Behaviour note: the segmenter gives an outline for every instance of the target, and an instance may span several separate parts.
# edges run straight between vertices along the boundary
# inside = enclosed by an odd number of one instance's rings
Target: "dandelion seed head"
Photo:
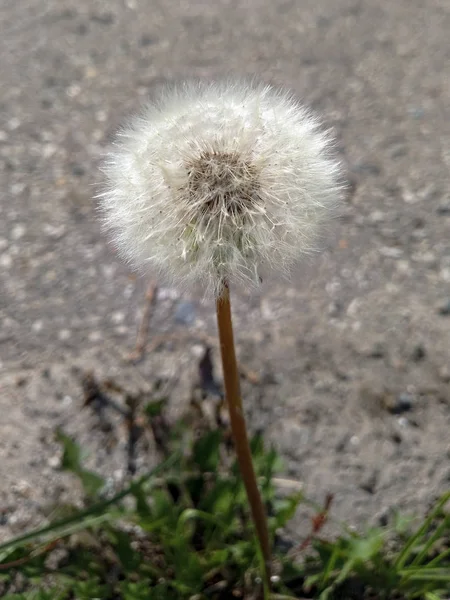
[[[108,184],[99,198],[105,225],[110,230],[122,255],[138,268],[153,267],[182,287],[202,286],[206,292],[219,293],[223,280],[255,285],[259,283],[258,269],[264,265],[286,273],[299,258],[314,249],[321,223],[325,221],[340,197],[339,166],[330,153],[331,143],[315,118],[290,95],[269,86],[226,82],[222,83],[188,83],[167,91],[118,134],[115,147],[104,166]]]

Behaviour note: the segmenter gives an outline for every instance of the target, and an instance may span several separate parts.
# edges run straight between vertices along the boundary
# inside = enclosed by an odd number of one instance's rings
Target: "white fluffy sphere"
[[[116,147],[103,166],[108,182],[100,201],[106,226],[111,230],[121,254],[138,267],[153,267],[182,287],[201,285],[206,290],[218,294],[223,281],[258,284],[258,269],[262,264],[285,273],[305,253],[313,249],[319,226],[340,197],[339,164],[330,155],[330,139],[320,129],[317,120],[289,94],[269,86],[226,82],[222,83],[186,83],[165,92],[117,135]]]

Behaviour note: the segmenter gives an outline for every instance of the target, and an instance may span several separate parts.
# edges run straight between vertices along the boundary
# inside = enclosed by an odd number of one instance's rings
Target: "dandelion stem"
[[[230,417],[231,427],[238,463],[244,483],[252,515],[264,562],[265,591],[270,589],[271,559],[271,552],[266,513],[257,484],[247,432],[241,396],[240,383],[235,351],[231,312],[230,294],[228,284],[223,282],[221,295],[216,299],[216,305],[225,390]]]

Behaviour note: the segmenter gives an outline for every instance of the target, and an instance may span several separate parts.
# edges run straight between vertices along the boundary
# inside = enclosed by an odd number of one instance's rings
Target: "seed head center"
[[[205,151],[187,165],[189,199],[199,206],[203,214],[220,212],[236,216],[244,216],[245,210],[252,207],[258,200],[260,186],[258,176],[258,169],[246,158],[236,153]]]

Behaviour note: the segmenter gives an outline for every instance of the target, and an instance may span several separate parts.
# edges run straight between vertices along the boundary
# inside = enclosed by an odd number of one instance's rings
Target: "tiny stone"
[[[0,256],[0,266],[4,267],[5,268],[10,268],[12,264],[12,257],[8,254],[5,253]]]
[[[395,247],[391,247],[385,246],[379,249],[379,251],[382,256],[389,258],[398,258],[403,255],[403,249]]]
[[[49,158],[53,156],[56,152],[58,148],[56,144],[55,144],[48,143],[44,145],[42,149],[42,153],[43,157],[48,159]]]
[[[378,514],[376,519],[380,527],[387,527],[389,523],[390,518],[390,514],[391,512],[389,508],[385,508]]]
[[[314,384],[313,387],[315,391],[320,392],[325,392],[332,391],[335,384],[335,379],[330,375],[325,375],[317,380]]]
[[[133,296],[134,289],[134,285],[130,283],[131,284],[126,285],[123,291],[123,296],[127,299],[131,298],[132,294]]]
[[[113,14],[109,12],[105,12],[105,13],[96,14],[92,14],[91,17],[91,21],[98,23],[102,25],[110,25],[114,23],[115,19]]]
[[[85,173],[85,169],[81,165],[75,164],[72,167],[72,174],[77,177],[80,177],[84,175]]]
[[[59,331],[58,336],[59,340],[64,341],[68,340],[71,336],[71,331],[67,329],[64,329]]]
[[[354,317],[358,312],[361,304],[361,300],[358,298],[354,298],[350,303],[348,306],[347,311],[347,316]]]
[[[382,343],[380,342],[375,342],[369,351],[368,355],[372,358],[382,358],[386,355],[385,349]]]
[[[176,300],[179,298],[179,294],[176,289],[170,288],[160,288],[158,291],[158,299],[161,300]]]
[[[104,110],[100,110],[95,113],[95,117],[97,121],[101,122],[105,122],[108,118],[108,113]]]
[[[73,400],[71,396],[67,395],[65,395],[62,400],[62,403],[64,407],[68,407],[72,404]]]
[[[428,251],[429,252],[423,252],[415,253],[411,255],[411,259],[416,262],[419,262],[430,266],[434,266],[436,263],[436,257],[433,253]]]
[[[108,279],[112,279],[113,278],[115,274],[117,269],[116,268],[114,265],[103,265],[102,268],[103,275]]]
[[[424,359],[426,355],[426,351],[423,345],[419,344],[414,347],[414,348],[411,354],[411,357],[414,362],[419,362]]]
[[[353,170],[354,172],[359,173],[373,175],[378,175],[382,172],[379,166],[373,163],[358,162],[354,165]]]
[[[372,212],[369,216],[369,221],[374,224],[382,222],[385,220],[385,214],[381,211],[377,210]]]
[[[404,202],[408,204],[413,204],[418,203],[419,199],[416,194],[413,193],[409,190],[404,190],[402,196]]]
[[[443,366],[439,368],[438,373],[440,379],[446,383],[450,382],[450,368],[446,366]]]
[[[182,301],[178,303],[175,312],[175,321],[180,324],[188,326],[193,324],[196,319],[196,315],[195,306],[193,302],[186,301]]]
[[[81,91],[81,87],[78,83],[73,83],[67,88],[66,93],[69,98],[73,98],[77,97],[80,93]]]
[[[116,469],[113,473],[113,477],[116,482],[119,482],[123,480],[124,476],[124,470],[122,469]]]
[[[403,144],[397,144],[393,146],[392,147],[389,152],[391,158],[396,158],[404,156],[407,154],[407,146]]]
[[[392,441],[396,444],[399,444],[403,442],[402,437],[399,432],[393,432],[391,436]]]
[[[89,333],[88,337],[89,341],[94,342],[100,341],[102,338],[102,333],[99,331],[93,331]]]
[[[403,417],[399,417],[399,418],[397,421],[400,427],[405,428],[409,426],[409,420],[405,417],[401,416]]]
[[[47,223],[48,224],[44,224],[43,229],[44,233],[53,239],[60,239],[64,234],[66,230],[66,226],[62,224],[60,225],[54,225]]]
[[[374,494],[375,492],[378,479],[378,471],[374,471],[361,483],[360,488],[370,494]]]
[[[441,269],[439,274],[440,278],[441,279],[446,282],[450,282],[450,268],[446,268],[448,267]]]
[[[96,68],[92,66],[89,66],[86,68],[85,75],[88,79],[91,79],[97,76],[97,70]]]
[[[396,262],[396,266],[397,270],[401,273],[406,274],[411,272],[411,268],[409,262],[405,260],[400,260]]]
[[[12,131],[16,130],[21,125],[21,121],[17,118],[11,118],[8,122],[7,124],[9,129]]]
[[[445,202],[447,203],[442,203],[436,210],[437,214],[442,215],[449,215],[450,213],[450,202]]]
[[[349,438],[348,434],[344,434],[344,435],[337,443],[335,448],[336,452],[342,452],[344,451],[349,440]]]
[[[388,393],[383,397],[382,401],[385,408],[390,414],[394,415],[398,415],[408,411],[412,409],[413,405],[413,396],[407,392],[403,392],[396,396],[392,393]]]
[[[43,328],[43,321],[41,320],[36,320],[32,325],[32,330],[37,333],[41,331]]]
[[[329,316],[333,318],[338,317],[340,314],[342,310],[342,305],[338,302],[332,301],[329,305],[327,311]]]
[[[415,119],[420,119],[424,116],[425,112],[423,108],[421,107],[413,106],[409,106],[408,111],[409,115],[413,117]]]
[[[60,464],[60,460],[59,456],[55,455],[48,459],[47,464],[53,469],[57,469]]]
[[[143,34],[140,39],[140,42],[139,42],[142,47],[146,47],[154,43],[154,41],[155,41],[153,37],[147,34]]]
[[[450,298],[449,298],[439,307],[438,312],[441,316],[450,316]]]
[[[411,409],[413,405],[413,397],[408,393],[402,393],[398,396],[397,401],[397,411],[402,412],[411,410]]]
[[[24,183],[15,183],[10,186],[10,190],[12,195],[17,196],[19,195],[25,190],[26,186]]]
[[[124,321],[125,317],[125,313],[121,311],[115,311],[111,316],[111,321],[115,324],[119,325],[120,324]]]
[[[15,484],[11,487],[11,491],[25,498],[31,497],[30,496],[32,490],[31,485],[25,480],[20,480]]]
[[[15,224],[11,231],[11,238],[14,240],[19,240],[23,237],[26,232],[26,227],[22,224]]]
[[[193,346],[192,344],[191,350],[192,354],[197,358],[199,358],[203,356],[205,352],[205,348],[203,345],[199,344],[194,344]]]

